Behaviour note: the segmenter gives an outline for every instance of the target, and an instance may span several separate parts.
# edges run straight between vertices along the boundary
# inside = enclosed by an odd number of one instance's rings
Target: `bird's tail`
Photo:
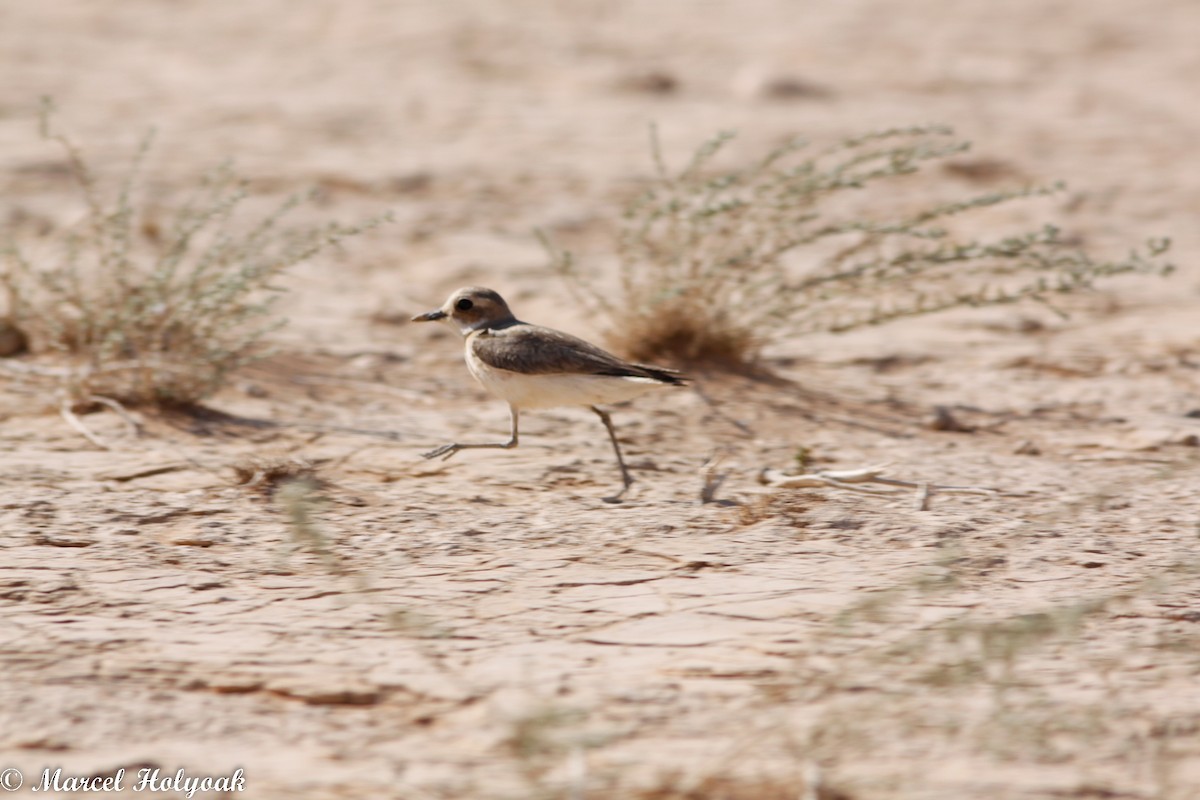
[[[690,383],[690,379],[676,370],[666,368],[637,364],[636,366],[642,370],[649,376],[662,383],[672,385],[686,386]]]

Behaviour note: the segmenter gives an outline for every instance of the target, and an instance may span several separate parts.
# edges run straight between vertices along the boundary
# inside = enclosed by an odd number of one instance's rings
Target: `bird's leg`
[[[445,461],[461,450],[466,449],[494,448],[499,449],[508,449],[515,448],[518,444],[518,428],[519,410],[514,406],[510,406],[511,437],[507,442],[485,443],[453,443],[444,445],[433,450],[422,454],[424,458],[429,459],[440,457]]]
[[[622,454],[609,413],[596,406],[589,406],[602,420],[609,434],[618,462],[622,475],[624,487],[613,499],[619,498],[630,486],[633,482],[625,463]]]

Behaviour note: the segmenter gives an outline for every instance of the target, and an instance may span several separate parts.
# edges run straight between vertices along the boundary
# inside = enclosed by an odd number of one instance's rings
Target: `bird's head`
[[[417,322],[445,320],[455,326],[465,335],[473,331],[485,328],[502,326],[516,321],[503,298],[494,290],[477,287],[466,287],[454,291],[440,308],[412,317],[412,321]]]

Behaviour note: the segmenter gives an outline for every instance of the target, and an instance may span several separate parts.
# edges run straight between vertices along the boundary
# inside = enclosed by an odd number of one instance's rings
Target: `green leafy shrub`
[[[75,398],[99,396],[135,404],[190,404],[216,391],[231,372],[261,355],[263,338],[284,323],[271,312],[281,290],[272,282],[290,268],[346,238],[378,225],[383,217],[355,227],[332,223],[312,227],[284,228],[284,218],[307,198],[293,196],[254,223],[242,223],[242,204],[248,197],[245,183],[226,164],[208,173],[190,197],[168,213],[167,222],[135,205],[134,191],[153,136],[145,136],[115,197],[105,197],[81,151],[68,137],[52,129],[48,105],[41,119],[41,136],[62,146],[86,207],[83,222],[38,243],[36,259],[15,235],[5,237],[0,285],[6,293],[9,319],[30,338],[35,352],[59,354],[69,366],[56,372]]]
[[[632,357],[742,366],[754,363],[764,345],[786,334],[841,331],[959,307],[993,305],[1026,300],[1048,302],[1051,295],[1085,290],[1100,279],[1124,273],[1168,273],[1172,267],[1157,258],[1169,248],[1169,240],[1155,240],[1120,261],[1099,261],[1063,240],[1055,226],[983,241],[963,234],[958,221],[984,209],[1056,191],[1059,187],[1017,189],[915,208],[886,189],[927,164],[958,155],[969,148],[941,126],[890,129],[846,139],[819,151],[796,138],[746,168],[716,169],[713,160],[734,135],[724,132],[701,146],[684,169],[672,173],[665,164],[656,137],[651,137],[657,173],[649,189],[625,208],[616,237],[620,292],[610,299],[583,277],[570,253],[551,251],[557,266],[607,318],[612,345]]]

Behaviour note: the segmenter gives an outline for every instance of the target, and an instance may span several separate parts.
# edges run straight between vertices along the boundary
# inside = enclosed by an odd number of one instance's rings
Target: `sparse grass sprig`
[[[633,357],[744,366],[754,362],[764,345],[786,334],[841,331],[959,307],[992,305],[1031,300],[1048,303],[1054,294],[1081,291],[1101,279],[1124,273],[1168,273],[1172,267],[1158,258],[1170,247],[1167,239],[1154,240],[1122,260],[1098,260],[1064,242],[1055,226],[987,240],[965,234],[964,218],[1009,202],[1053,194],[1063,187],[1025,187],[914,207],[907,194],[886,191],[885,181],[896,183],[925,165],[963,153],[970,147],[942,125],[887,129],[849,138],[818,150],[802,139],[791,140],[745,168],[718,168],[714,162],[735,135],[724,131],[700,146],[683,170],[672,172],[666,164],[657,135],[652,132],[651,151],[657,174],[650,188],[626,207],[616,236],[619,294],[611,301],[581,274],[571,254],[550,249],[556,266],[608,320],[612,344]]]
[[[134,404],[187,404],[201,399],[218,389],[230,373],[260,355],[264,338],[285,322],[272,316],[281,288],[275,282],[287,269],[387,220],[386,215],[355,226],[332,222],[315,226],[284,227],[285,219],[308,199],[304,194],[290,197],[253,224],[244,224],[247,185],[226,163],[209,172],[163,226],[149,210],[135,205],[135,193],[154,135],[144,137],[114,197],[106,198],[78,146],[51,126],[51,108],[46,105],[41,116],[41,135],[62,147],[85,205],[84,220],[39,248],[37,259],[13,236],[5,237],[0,285],[6,291],[9,317],[31,338],[35,350],[57,352],[70,361],[66,388],[76,397],[103,396]]]

